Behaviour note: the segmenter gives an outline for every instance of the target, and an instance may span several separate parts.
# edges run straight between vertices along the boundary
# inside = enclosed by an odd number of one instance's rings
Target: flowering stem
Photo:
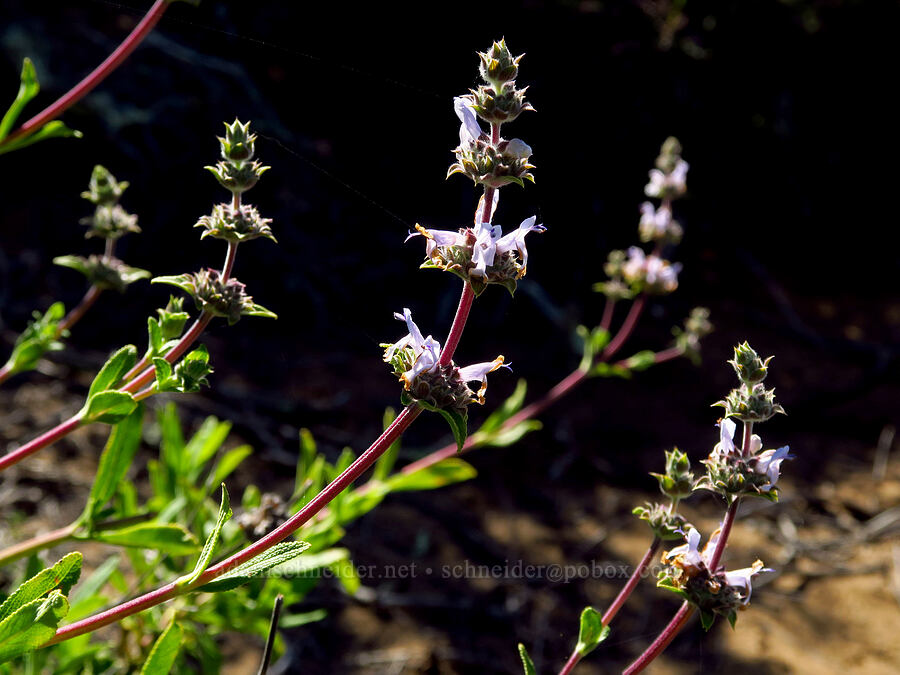
[[[646,295],[640,295],[632,305],[621,327],[616,335],[605,348],[601,356],[603,360],[608,359],[616,353],[630,336],[646,304]]]
[[[235,259],[238,242],[229,241],[226,255],[226,259],[221,274],[221,281],[223,284],[228,281],[232,271]]]
[[[134,29],[111,55],[74,87],[48,107],[27,121],[18,129],[1,141],[0,145],[7,144],[40,129],[47,122],[54,120],[88,93],[114,71],[148,35],[158,22],[167,8],[170,0],[156,0],[152,7]]]
[[[664,650],[684,625],[693,612],[694,608],[690,603],[685,602],[664,630],[644,653],[624,671],[622,675],[629,675],[640,672]],[[726,514],[715,550],[710,558],[708,568],[714,573],[720,562],[737,513],[740,500],[736,499],[729,507]]]
[[[68,313],[58,325],[56,337],[60,337],[64,331],[71,329],[72,326],[79,321],[95,302],[100,295],[102,290],[95,285],[92,285],[83,297],[79,304]]]
[[[0,472],[24,459],[32,454],[64,437],[79,427],[81,423],[81,417],[79,413],[55,427],[22,446],[1,457],[0,458]]]
[[[689,602],[685,601],[668,625],[645,652],[638,657],[628,668],[623,671],[623,675],[633,675],[640,672],[660,654],[671,642],[693,613],[694,608]]]
[[[54,530],[20,543],[8,547],[0,552],[0,567],[20,558],[41,550],[51,547],[68,540],[73,536],[77,528],[77,522],[70,525]]]
[[[658,550],[661,544],[661,539],[657,536],[653,540],[643,557],[627,582],[615,599],[603,615],[602,620],[602,626],[608,626],[629,597],[646,570],[650,562]]]
[[[182,588],[172,583],[93,616],[60,628],[44,647],[93,631],[188,592],[211,581],[269,549],[295,532],[321,510],[365,471],[398,439],[422,410],[417,404],[405,408],[394,421],[365,452],[298,512],[283,524],[261,539],[221,562],[209,568],[191,585]]]
[[[475,297],[474,291],[467,281],[464,285],[455,317],[445,344],[441,352],[440,361],[440,365],[448,365],[451,361],[460,340],[468,316]]]

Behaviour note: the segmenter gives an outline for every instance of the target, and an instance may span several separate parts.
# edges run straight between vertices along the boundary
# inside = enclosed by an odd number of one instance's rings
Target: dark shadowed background
[[[477,301],[456,360],[465,364],[504,354],[536,397],[578,364],[570,336],[577,323],[598,323],[602,298],[590,292],[609,250],[634,244],[646,175],[666,135],[677,135],[690,165],[688,197],[675,205],[686,236],[672,257],[684,264],[679,292],[650,306],[630,347],[662,348],[693,305],[709,306],[717,331],[706,340],[702,370],[682,361],[661,366],[628,381],[592,381],[545,416],[545,428],[516,447],[471,455],[480,477],[466,486],[398,498],[356,526],[347,542],[360,562],[461,557],[482,562],[516,559],[609,560],[621,554],[573,528],[588,513],[605,533],[610,511],[623,519],[636,497],[615,490],[654,490],[646,472],[660,468],[661,449],[676,444],[700,460],[716,441],[714,402],[731,387],[730,346],[744,339],[774,359],[771,380],[790,415],[767,424],[762,436],[795,448],[797,459],[785,468],[795,493],[851,468],[868,466],[880,432],[897,417],[900,299],[893,199],[897,182],[896,109],[888,105],[900,5],[872,0],[372,3],[204,2],[197,7],[177,2],[131,59],[63,118],[85,138],[52,141],[0,158],[0,332],[5,350],[34,310],[60,298],[72,307],[85,289],[75,272],[50,265],[52,256],[95,252],[78,222],[90,205],[79,197],[96,162],[131,184],[122,205],[139,216],[143,234],[122,239],[118,254],[128,263],[164,276],[222,264],[224,243],[200,239],[191,225],[227,195],[202,167],[216,161],[223,120],[250,119],[259,136],[257,154],[272,169],[245,198],[272,220],[279,245],[263,240],[240,247],[235,272],[257,301],[279,314],[279,321],[249,318],[230,328],[215,322],[207,338],[216,371],[205,409],[232,416],[263,458],[252,481],[272,485],[296,447],[296,429],[309,426],[325,449],[364,448],[378,433],[382,410],[399,395],[377,346],[404,333],[391,314],[409,306],[424,332],[444,337],[460,292],[456,277],[418,269],[422,240],[402,241],[415,223],[451,230],[471,221],[479,193],[461,176],[444,180],[459,131],[451,100],[477,83],[477,52],[504,35],[512,51],[526,53],[518,76],[536,110],[503,130],[533,146],[536,186],[504,188],[496,221],[510,228],[535,212],[549,231],[529,237],[530,271],[514,301],[495,287]],[[333,617],[295,637],[306,672],[400,672],[347,659],[394,645],[389,636],[416,628],[433,648],[425,664],[404,672],[513,672],[516,640],[535,646],[544,671],[560,665],[573,639],[581,606],[605,603],[615,586],[596,591],[579,584],[481,587],[460,581],[416,580],[380,587],[380,601],[362,608],[330,587],[309,601],[331,606]],[[33,59],[43,89],[32,111],[63,93],[113,50],[150,4],[137,2],[35,3],[5,0],[0,11],[0,91],[13,98],[23,57]],[[124,341],[143,343],[146,316],[168,297],[168,289],[140,282],[121,298],[109,292],[75,329],[61,366],[92,368]],[[665,619],[672,601],[649,589],[643,616],[628,618],[609,658],[617,667],[639,652]],[[672,652],[711,670],[776,667],[717,650],[694,629]],[[447,441],[445,428],[437,417],[421,420],[406,447],[428,449]],[[554,554],[517,541],[515,523],[524,520]],[[516,377],[493,376],[487,408],[510,392]]]

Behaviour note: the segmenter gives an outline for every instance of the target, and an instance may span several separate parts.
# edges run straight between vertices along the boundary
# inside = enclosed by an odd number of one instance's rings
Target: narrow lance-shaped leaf
[[[465,443],[467,436],[467,412],[460,413],[457,409],[444,408],[437,410],[441,415],[449,424],[456,442],[458,451],[461,451]]]
[[[20,77],[20,87],[15,99],[0,122],[0,140],[6,138],[27,103],[39,93],[40,87],[33,63],[28,57],[23,60],[23,66]]]
[[[518,647],[519,655],[523,665],[524,675],[537,675],[535,667],[524,645],[519,642]]]
[[[476,470],[468,463],[457,457],[451,457],[409,474],[399,473],[389,478],[385,483],[391,492],[435,489],[474,478],[477,474]]]
[[[110,390],[99,392],[90,397],[80,413],[81,423],[83,425],[94,423],[116,424],[126,418],[136,409],[138,404],[130,393],[119,391]]]
[[[97,509],[106,504],[115,493],[130,466],[141,440],[141,431],[143,423],[144,411],[143,405],[138,405],[133,411],[113,428],[108,442],[101,456],[97,472],[86,507],[81,517],[81,521],[86,524],[89,530],[92,526],[92,520]]]
[[[123,376],[135,365],[137,358],[137,348],[132,345],[126,345],[114,353],[107,361],[92,382],[88,394],[88,399],[100,392],[115,388]]]
[[[196,589],[201,592],[217,592],[230,590],[249,582],[253,579],[263,576],[271,568],[294,558],[310,547],[307,542],[293,541],[289,542],[281,542],[270,549],[212,581]]]
[[[182,642],[183,632],[179,624],[173,620],[156,641],[153,646],[147,659],[140,671],[141,675],[168,675],[173,666]]]
[[[0,155],[29,146],[40,141],[52,138],[65,138],[69,137],[82,138],[82,132],[70,128],[57,119],[46,124],[37,131],[7,143],[0,143]]]
[[[190,555],[196,553],[199,544],[194,536],[180,525],[172,524],[144,523],[126,528],[108,531],[99,531],[83,538],[121,546],[145,548],[161,551],[170,555]]]
[[[209,565],[219,539],[222,528],[232,515],[229,496],[224,483],[221,484],[222,493],[220,507],[215,525],[204,545],[194,569],[191,574],[182,577],[176,581],[176,586],[180,588],[188,587],[196,581]]]

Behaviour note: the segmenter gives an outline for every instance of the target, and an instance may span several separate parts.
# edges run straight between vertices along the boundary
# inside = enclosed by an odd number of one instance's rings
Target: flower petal
[[[461,145],[466,145],[481,136],[483,132],[477,120],[477,117],[473,107],[472,101],[467,97],[454,97],[454,110],[461,122],[459,136]]]
[[[501,367],[509,368],[509,365],[504,364],[504,357],[501,355],[491,362],[484,362],[460,368],[458,372],[461,379],[465,382],[480,380],[482,385],[475,394],[477,400],[480,404],[484,404],[484,394],[487,388],[487,374],[493,372]]]

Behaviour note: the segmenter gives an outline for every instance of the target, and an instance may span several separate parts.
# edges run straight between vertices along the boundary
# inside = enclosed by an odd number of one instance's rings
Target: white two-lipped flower
[[[403,314],[395,313],[395,318],[406,323],[408,334],[387,348],[384,357],[384,362],[389,362],[398,351],[408,347],[413,349],[413,358],[412,367],[400,376],[406,389],[410,389],[415,378],[424,373],[432,373],[438,370],[440,364],[441,344],[430,335],[425,338],[413,320],[409,309],[404,307]],[[492,361],[479,363],[457,369],[460,379],[465,382],[481,381],[481,386],[475,396],[480,403],[484,402],[484,396],[487,386],[487,375],[501,367],[510,367],[504,363],[504,356],[499,356]]]
[[[776,485],[780,476],[780,468],[782,461],[792,457],[789,453],[789,445],[776,449],[771,449],[760,452],[762,445],[761,437],[754,434],[750,440],[749,447],[743,455],[756,460],[752,466],[754,471],[767,477],[768,483],[759,487],[761,492],[768,492]],[[725,418],[719,423],[720,431],[720,442],[715,446],[711,457],[724,459],[741,456],[741,450],[736,447],[733,440],[736,430],[736,424],[731,418]]]
[[[461,123],[459,134],[461,148],[472,143],[480,137],[484,133],[479,124],[471,99],[467,97],[454,97],[454,110]]]
[[[678,195],[683,194],[686,190],[686,176],[689,169],[689,164],[682,159],[679,159],[671,173],[665,173],[658,169],[652,169],[649,173],[649,182],[645,187],[645,194],[649,197],[659,197],[666,196],[665,193],[671,191]]]
[[[715,573],[710,568],[712,557],[720,539],[721,530],[717,529],[711,536],[701,552],[699,548],[701,536],[695,528],[690,527],[686,536],[686,543],[670,550],[664,556],[663,561],[668,564],[676,564],[690,576],[694,576],[704,569],[711,573]],[[741,600],[743,604],[748,604],[752,592],[751,581],[752,577],[762,572],[773,571],[764,567],[762,562],[758,560],[750,567],[724,572],[725,581],[729,586],[741,589]]]
[[[450,231],[425,228],[416,224],[416,232],[410,232],[406,240],[420,235],[426,238],[426,256],[433,257],[438,247],[449,246],[472,246],[472,261],[475,266],[469,273],[473,276],[484,277],[488,268],[494,265],[495,257],[515,249],[518,254],[521,268],[520,276],[524,276],[527,267],[528,257],[525,236],[530,232],[543,232],[547,229],[542,225],[536,223],[536,215],[524,220],[517,229],[504,235],[500,226],[483,221],[484,205],[483,195],[477,210],[476,222],[472,228],[459,231]],[[490,215],[492,219],[499,200],[499,191],[494,190]]]

